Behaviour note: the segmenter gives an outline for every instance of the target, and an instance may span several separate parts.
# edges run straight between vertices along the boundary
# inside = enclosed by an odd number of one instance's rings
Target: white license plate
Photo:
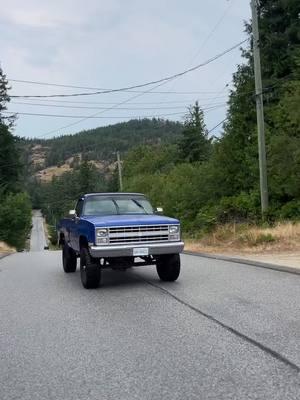
[[[133,256],[148,256],[149,254],[149,249],[147,248],[133,248]]]

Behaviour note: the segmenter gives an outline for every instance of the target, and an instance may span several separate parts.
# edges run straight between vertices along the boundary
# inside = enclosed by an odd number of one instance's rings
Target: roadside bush
[[[250,232],[248,232],[240,236],[239,239],[240,242],[249,246],[255,246],[272,243],[276,241],[276,238],[270,233],[258,233],[250,230]]]
[[[218,222],[218,217],[219,211],[217,206],[208,206],[202,208],[197,215],[194,222],[193,228],[207,232],[211,231],[217,224]]]
[[[265,234],[261,233],[263,234],[259,234],[256,239],[255,244],[256,245],[267,243],[272,243],[276,241],[276,239],[273,235],[269,233]]]
[[[193,225],[194,229],[202,229],[206,231],[211,231],[216,225],[221,224],[250,222],[254,222],[259,218],[260,214],[259,195],[255,192],[249,193],[249,194],[242,192],[240,195],[236,196],[222,198],[219,203],[201,208],[196,217]]]
[[[300,220],[300,200],[295,200],[291,201],[282,206],[278,212],[278,217],[283,220],[290,219],[296,220]]]
[[[58,245],[57,244],[57,234],[56,227],[52,225],[48,225],[48,232],[50,243],[54,246]]]
[[[9,194],[2,198],[0,212],[0,239],[12,246],[16,247],[17,250],[22,250],[25,246],[26,238],[30,230],[31,224],[31,204],[28,195],[25,193],[20,193],[16,194]]]
[[[219,204],[217,218],[219,223],[224,223],[237,222],[256,221],[260,214],[260,204],[259,197],[258,193],[254,192],[248,193],[243,192],[236,196],[222,198]]]

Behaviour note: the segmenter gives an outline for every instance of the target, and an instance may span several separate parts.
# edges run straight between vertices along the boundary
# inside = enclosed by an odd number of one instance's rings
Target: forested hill
[[[84,160],[95,160],[108,161],[115,160],[115,152],[118,151],[124,153],[137,146],[143,144],[168,143],[176,141],[182,132],[182,123],[158,119],[142,119],[140,120],[132,120],[125,122],[80,132],[72,135],[66,135],[51,139],[39,139],[25,140],[27,151],[31,157],[34,152],[35,166],[42,168],[61,164],[71,157],[80,156]]]

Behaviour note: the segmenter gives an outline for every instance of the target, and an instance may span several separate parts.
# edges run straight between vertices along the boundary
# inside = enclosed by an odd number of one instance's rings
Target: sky
[[[44,95],[82,93],[91,93],[93,90],[14,82],[22,80],[56,84],[110,89],[121,88],[158,80],[180,72],[202,63],[245,39],[244,22],[250,20],[250,9],[249,0],[150,0],[47,0],[12,0],[8,1],[0,0],[0,64],[11,85],[10,95]],[[134,92],[123,92],[73,97],[43,98],[13,98],[7,109],[13,112],[35,114],[51,114],[56,116],[18,115],[14,132],[18,136],[48,138],[121,122],[134,118],[153,117],[167,118],[176,121],[182,121],[189,105],[197,100],[204,110],[207,128],[211,129],[226,117],[226,104],[233,74],[241,60],[241,53],[238,48],[207,65],[158,87],[154,85],[139,89]],[[82,118],[94,115],[98,118]],[[212,133],[218,134],[220,127]]]

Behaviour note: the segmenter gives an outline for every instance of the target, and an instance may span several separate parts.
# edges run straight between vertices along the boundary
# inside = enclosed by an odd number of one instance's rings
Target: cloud
[[[106,1],[100,1],[90,0],[86,2],[82,2],[81,0],[53,0],[50,2],[43,2],[34,0],[30,0],[25,3],[20,0],[11,0],[1,11],[1,18],[12,24],[34,28],[59,28],[64,25],[81,27],[86,24],[96,15],[103,14],[105,17],[118,11],[118,2],[114,0]]]
[[[248,0],[231,0],[233,3],[222,23],[206,42],[205,39],[227,7],[229,2],[222,0],[212,0],[208,2],[173,0],[86,0],[54,0],[50,1],[30,0],[25,2],[20,0],[11,0],[1,9],[0,23],[1,29],[0,40],[2,65],[8,77],[13,78],[102,87],[118,87],[156,79],[175,73],[191,65],[209,58],[245,37],[243,30],[243,20],[248,18],[250,12]],[[222,90],[240,59],[239,52],[235,52],[201,70],[162,88],[162,90],[200,90],[204,91]],[[17,128],[19,134],[42,133],[46,130],[45,125],[56,128],[68,121],[20,117]],[[13,84],[13,93],[34,93],[38,94],[63,92],[68,93],[75,91],[59,88]],[[179,99],[169,95],[159,96],[149,94],[138,101],[174,101]],[[90,98],[93,101],[117,102],[129,97],[122,94]],[[207,116],[209,124],[217,123],[221,113],[217,111]],[[102,121],[89,121],[87,125],[75,126],[72,131],[100,124]],[[181,96],[188,104],[193,100],[193,96]],[[53,109],[37,109],[36,111],[53,112]],[[19,106],[18,110],[28,111],[28,108]],[[197,59],[192,59],[201,49]],[[116,121],[107,119],[104,123]]]

